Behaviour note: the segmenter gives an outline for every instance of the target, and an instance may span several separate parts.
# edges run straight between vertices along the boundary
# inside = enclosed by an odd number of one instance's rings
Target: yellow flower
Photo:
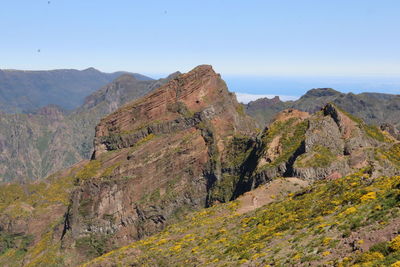
[[[155,244],[158,245],[162,245],[168,242],[167,241],[166,239],[162,239],[160,240]]]
[[[395,251],[399,251],[400,249],[400,235],[398,235],[398,236],[391,240],[390,243],[390,248],[394,250]]]
[[[342,214],[344,215],[348,215],[353,213],[357,211],[358,210],[354,207],[349,207],[351,208],[347,208]]]
[[[294,256],[293,257],[292,259],[294,260],[298,260],[301,259],[301,255],[302,254],[298,253]]]
[[[170,248],[170,251],[176,252],[180,252],[182,248],[181,249],[181,245],[177,245],[175,246]]]
[[[332,239],[333,238],[326,237],[325,239],[324,237],[323,244],[325,245],[329,245],[329,244]]]
[[[362,262],[369,262],[383,259],[384,257],[384,255],[382,253],[378,252],[366,252],[368,253],[364,253],[361,258],[362,260]]]
[[[331,254],[331,252],[329,251],[325,251],[321,254],[324,256],[327,256]]]
[[[361,196],[360,200],[363,202],[367,202],[367,201],[376,199],[377,197],[376,192],[370,192],[366,194],[362,196]]]

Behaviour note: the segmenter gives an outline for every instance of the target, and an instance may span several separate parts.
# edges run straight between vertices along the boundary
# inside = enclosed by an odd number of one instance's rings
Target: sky
[[[376,91],[400,93],[400,0],[333,0],[329,1],[313,0],[206,0],[199,1],[183,0],[148,0],[144,1],[128,0],[0,0],[1,39],[0,44],[0,69],[25,69],[36,70],[66,68],[84,69],[90,67],[109,72],[121,70],[141,73],[157,78],[179,70],[185,72],[200,64],[210,64],[225,77],[232,90],[250,94],[280,94],[292,96],[302,95],[307,88],[334,85],[343,91]]]

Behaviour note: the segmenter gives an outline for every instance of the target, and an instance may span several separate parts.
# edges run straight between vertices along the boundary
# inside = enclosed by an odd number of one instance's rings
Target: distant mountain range
[[[140,81],[129,75],[123,75],[87,98],[85,104],[70,115],[65,115],[54,106],[41,109],[36,114],[23,117],[29,128],[13,120],[7,126],[12,131],[5,143],[14,145],[0,150],[22,160],[27,152],[33,154],[22,163],[38,166],[37,158],[42,160],[42,166],[60,165],[68,159],[65,155],[89,155],[88,136],[93,135],[89,130],[101,115],[121,106],[101,119],[95,128],[94,151],[90,160],[84,160],[40,181],[0,184],[0,266],[293,266],[400,266],[399,208],[400,204],[400,143],[388,131],[369,125],[348,111],[358,112],[372,121],[380,121],[368,113],[384,105],[396,105],[396,96],[376,95],[360,95],[361,100],[351,95],[336,98],[337,92],[330,89],[311,90],[296,103],[289,103],[314,112],[310,113],[289,108],[274,115],[274,120],[261,131],[218,74],[208,65],[201,65],[184,74],[175,74],[158,81]],[[273,107],[281,104],[278,98],[261,101],[259,109],[269,105]],[[318,103],[340,101],[353,105],[344,109],[331,102],[318,109]],[[126,99],[139,97],[144,96],[123,105]],[[21,169],[2,165],[0,169]],[[380,110],[382,118],[392,120]],[[357,110],[359,102],[366,108]]]
[[[93,139],[96,126],[102,117],[113,112],[126,103],[141,97],[161,86],[169,80],[179,75],[179,72],[173,73],[165,79],[153,80],[143,75],[121,72],[109,74],[91,68],[82,71],[72,70],[37,71],[0,71],[0,110],[3,109],[3,113],[0,117],[0,181],[23,181],[41,179],[56,171],[70,166],[84,159],[89,159],[93,151]],[[297,101],[282,101],[277,97],[270,99],[264,98],[248,103],[244,110],[257,121],[259,128],[263,129],[280,112],[288,108],[293,108],[307,112],[314,113],[330,102],[371,124],[381,126],[395,137],[399,138],[400,96],[396,95],[369,93],[357,94],[344,94],[329,88],[311,89]],[[23,112],[18,114],[7,114],[18,110]],[[98,85],[98,90],[92,89]]]
[[[263,98],[250,102],[246,105],[246,109],[247,113],[256,119],[260,127],[263,127],[271,122],[276,113],[288,108],[292,108],[308,112],[313,113],[319,110],[328,103],[331,102],[355,116],[362,118],[365,122],[379,126],[385,123],[388,123],[398,127],[400,126],[400,95],[385,94],[379,93],[363,93],[359,94],[347,93],[342,93],[330,88],[319,88],[310,90],[298,100],[294,101],[281,101],[278,96],[272,99]]]
[[[72,69],[66,69],[43,71],[0,70],[0,111],[7,113],[23,113],[32,112],[41,107],[51,104],[56,104],[67,110],[71,110],[80,106],[84,98],[102,86],[112,81],[126,72],[104,73],[93,68],[89,68],[81,71]],[[152,80],[150,78],[140,74],[132,73],[128,73],[138,80]]]
[[[69,166],[81,160],[90,158],[92,152],[95,127],[102,117],[114,111],[125,103],[140,97],[157,88],[179,73],[172,74],[165,79],[154,80],[148,79],[141,75],[124,73],[114,80],[88,96],[82,105],[67,113],[61,107],[54,105],[49,105],[27,114],[0,114],[0,180],[5,182],[10,181],[23,181],[43,178],[56,171]],[[85,82],[90,79],[86,77],[83,83],[96,83],[94,82]],[[93,69],[88,72],[98,72]]]

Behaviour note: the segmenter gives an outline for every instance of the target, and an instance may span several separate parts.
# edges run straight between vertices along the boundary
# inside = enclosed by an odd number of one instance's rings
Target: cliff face
[[[259,134],[253,120],[245,114],[243,107],[227,89],[222,79],[210,66],[202,65],[185,74],[173,75],[168,82],[141,98],[127,104],[101,120],[96,129],[92,159],[78,164],[45,180],[21,185],[11,184],[0,187],[0,264],[13,261],[16,266],[25,264],[73,266],[118,247],[161,231],[168,225],[183,220],[190,212],[239,198],[242,194],[265,184],[270,187],[271,201],[286,187],[296,190],[321,179],[336,180],[345,175],[357,172],[372,180],[380,175],[391,175],[400,173],[399,144],[388,132],[369,125],[332,104],[325,105],[323,109],[313,114],[293,109],[287,109],[276,115],[272,123]],[[104,88],[97,98],[88,98],[86,104],[88,109],[93,111],[107,109],[107,103],[118,103],[120,97],[113,97],[114,101],[106,100],[129,84],[138,84],[135,80],[122,77],[116,83]],[[42,115],[57,119],[64,114],[51,108],[40,111]],[[281,183],[276,178],[297,176]],[[254,204],[257,200],[248,195],[246,201]],[[89,126],[91,112],[84,117]],[[240,218],[235,215],[223,213],[228,217]],[[260,195],[260,202],[265,200]]]
[[[210,204],[210,190],[225,175],[224,164],[226,151],[230,146],[232,139],[237,136],[252,136],[255,132],[253,121],[243,113],[242,105],[238,104],[233,94],[229,93],[219,74],[215,73],[210,66],[199,66],[188,73],[180,75],[158,89],[141,99],[127,105],[103,119],[96,128],[95,150],[91,164],[97,168],[89,175],[78,180],[80,188],[74,192],[68,216],[70,232],[73,240],[84,240],[92,237],[107,236],[108,245],[114,243],[120,245],[161,230],[166,224],[178,219],[189,211],[205,207]],[[83,252],[86,246],[82,245]]]
[[[179,76],[164,86],[162,90],[158,90],[144,98],[121,109],[102,120],[96,129],[95,148],[95,156],[100,155],[103,151],[130,146],[138,140],[148,134],[167,133],[176,130],[184,129],[196,125],[202,120],[209,120],[216,129],[217,133],[228,132],[232,133],[237,131],[248,132],[247,128],[249,124],[241,119],[246,117],[240,105],[238,105],[233,95],[227,91],[226,85],[221,79],[219,75],[214,73],[210,66],[199,66],[190,72]]]
[[[44,107],[31,114],[1,114],[0,119],[0,182],[25,181],[41,179],[55,172],[82,160],[90,158],[93,151],[93,139],[95,132],[94,128],[101,118],[128,102],[138,98],[159,87],[173,77],[157,80],[142,80],[128,74],[125,74],[106,85],[86,98],[85,103],[77,109],[69,113],[54,105]]]
[[[252,191],[233,202],[219,205],[192,214],[162,232],[106,254],[86,263],[87,267],[136,266],[150,265],[155,266],[237,266],[262,266],[266,264],[280,266],[397,266],[400,258],[398,243],[400,236],[398,230],[399,223],[398,212],[399,197],[398,199],[399,176],[371,178],[368,173],[360,172],[349,176],[332,180],[317,182],[298,192],[293,192],[287,196],[281,196],[282,191],[287,190],[293,178],[284,178],[278,179],[263,188],[263,194],[258,196],[259,189]],[[251,199],[250,206],[257,208],[255,201],[257,194],[259,202],[268,197],[268,191],[272,191],[278,182],[286,187],[272,193],[270,203],[241,215],[242,208]]]
[[[1,114],[0,119],[0,177],[1,182],[25,181],[41,179],[52,173],[92,156],[94,129],[101,118],[116,110],[123,105],[148,93],[163,85],[169,80],[177,77],[180,73],[175,73],[166,78],[155,81],[147,79],[143,76],[119,73],[120,77],[86,97],[84,104],[75,110],[67,112],[56,106],[50,105],[42,108],[30,114]],[[278,97],[271,99],[261,99],[251,102],[245,107],[245,111],[256,120],[261,128],[270,123],[277,113],[289,108],[293,108],[312,113],[316,112],[330,101],[353,115],[359,116],[367,122],[382,126],[382,129],[389,133],[399,140],[398,123],[399,97],[394,95],[365,93],[357,95],[351,94],[344,94],[328,88],[311,90],[297,101],[281,102]],[[61,70],[54,73],[31,72],[23,73],[35,81],[37,75],[44,78],[48,76],[54,78],[64,73],[67,80],[60,79],[54,86],[61,81],[67,82],[74,77],[71,73],[67,75]],[[80,74],[80,78],[75,80],[74,84],[79,88],[92,79],[96,79],[95,70],[89,69]],[[11,76],[6,79],[7,83],[11,83],[11,77],[16,77],[7,72]],[[240,113],[242,108],[238,107]]]
[[[88,176],[78,180],[80,188],[73,193],[72,202],[67,216],[72,240],[80,240],[90,238],[106,238],[108,246],[112,244],[122,245],[159,231],[188,212],[220,202],[226,202],[279,177],[297,177],[311,181],[323,179],[336,179],[362,169],[367,170],[372,177],[397,174],[396,163],[384,158],[382,153],[394,147],[395,139],[377,128],[370,126],[333,105],[329,104],[315,114],[289,109],[278,114],[271,125],[256,138],[253,122],[243,112],[242,107],[227,90],[225,84],[210,66],[200,66],[186,74],[182,74],[147,96],[125,106],[103,119],[96,128],[95,149],[91,164],[95,167]]]
[[[193,265],[210,265],[215,262],[227,265],[247,264],[251,266],[269,263],[287,266],[304,266],[324,264],[328,266],[336,264],[375,262],[379,266],[386,266],[398,260],[398,250],[386,249],[399,239],[397,230],[398,224],[397,211],[399,180],[400,168],[400,143],[388,133],[367,124],[332,104],[328,104],[314,114],[292,109],[283,110],[264,131],[255,138],[251,136],[234,136],[221,154],[221,175],[211,187],[208,193],[210,202],[237,200],[224,205],[218,205],[192,214],[163,231],[88,262],[87,266],[111,266],[118,264],[144,265],[149,264],[157,266],[178,265],[183,262]],[[293,185],[302,187],[308,185],[312,186],[285,196]],[[355,251],[364,258],[354,257]],[[270,203],[260,208],[259,203]],[[280,249],[271,251],[271,247]]]
[[[373,177],[384,175],[394,175],[399,173],[397,160],[387,156],[390,151],[397,151],[398,143],[396,139],[386,132],[382,132],[379,128],[365,124],[362,120],[352,116],[334,105],[328,103],[321,111],[312,115],[298,110],[288,109],[278,114],[273,121],[254,142],[241,166],[241,172],[235,174],[232,199],[243,193],[251,190],[262,184],[268,183],[277,177],[296,177],[313,181],[323,179],[336,179],[355,172],[361,169],[368,169],[369,174]]]
[[[373,93],[367,93],[355,94],[351,93],[345,94],[329,88],[319,88],[310,90],[298,100],[285,102],[279,101],[274,101],[274,99],[260,99],[249,103],[246,107],[248,114],[255,118],[260,125],[264,126],[270,123],[272,118],[279,112],[285,109],[292,108],[311,113],[317,112],[328,103],[332,103],[349,113],[362,119],[369,124],[373,124],[378,126],[385,123],[399,127],[400,105],[400,96],[387,94]]]

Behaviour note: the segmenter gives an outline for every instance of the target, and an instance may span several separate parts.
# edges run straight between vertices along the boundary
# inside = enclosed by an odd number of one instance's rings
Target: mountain
[[[178,74],[176,73],[164,79],[156,80],[148,80],[138,79],[129,74],[124,74],[87,97],[83,105],[76,109],[67,113],[62,108],[52,105],[47,106],[28,114],[4,114],[0,116],[0,178],[2,182],[17,181],[26,181],[44,178],[50,174],[67,167],[84,159],[90,158],[93,151],[93,137],[95,133],[94,128],[101,118],[114,111],[119,107],[128,102],[142,96],[160,86]]]
[[[202,65],[187,73],[175,76],[165,84],[136,100],[130,102],[103,118],[96,127],[93,157],[52,175],[45,180],[22,184],[7,184],[0,186],[0,264],[8,266],[75,266],[87,261],[87,266],[120,266],[231,265],[332,265],[336,262],[359,263],[370,261],[383,261],[392,263],[400,258],[395,249],[398,208],[398,188],[400,169],[400,143],[386,131],[369,125],[330,102],[313,114],[293,109],[287,109],[277,114],[270,125],[260,132],[221,78],[210,66]]]
[[[235,161],[241,158],[238,178],[223,176],[211,189],[212,195],[216,188],[226,194],[214,194],[219,201],[227,203],[192,213],[159,233],[110,252],[89,262],[86,266],[111,266],[115,264],[135,266],[147,265],[160,266],[173,266],[183,264],[193,266],[201,265],[210,266],[220,265],[227,266],[239,265],[246,266],[273,265],[280,266],[302,266],[350,264],[372,262],[381,263],[393,263],[400,259],[400,254],[394,244],[400,239],[396,231],[398,224],[397,212],[398,198],[397,194],[400,170],[399,144],[394,138],[328,103],[322,110],[312,115],[298,110],[288,109],[278,114],[270,126],[252,142],[256,144],[248,146],[248,141],[236,146],[232,153],[239,155],[244,152],[244,157],[234,156]]]
[[[176,224],[170,226],[160,233],[112,251],[85,264],[88,267],[131,266],[258,266],[398,266],[400,262],[400,236],[398,232],[398,194],[399,176],[385,177],[371,179],[367,173],[360,172],[340,179],[317,182],[297,191],[288,192],[285,196],[280,196],[277,185],[281,184],[285,186],[292,184],[291,178],[278,179],[272,184],[255,192],[250,192],[233,202],[212,207],[189,215]],[[266,205],[257,205],[262,199]],[[243,213],[245,207],[249,212]]]
[[[210,66],[199,66],[188,73],[179,76],[147,96],[127,105],[101,120],[100,124],[96,127],[95,148],[93,159],[75,182],[81,185],[79,190],[73,191],[71,207],[67,215],[71,231],[67,237],[73,239],[102,238],[104,231],[109,233],[108,242],[123,245],[129,240],[137,239],[160,230],[169,222],[177,219],[188,211],[204,207],[214,202],[213,193],[209,190],[231,170],[225,162],[232,138],[236,136],[248,136],[254,134],[254,122],[246,116],[233,94],[229,93],[225,84]],[[90,247],[82,245],[82,251],[90,251]],[[88,227],[92,233],[89,237],[86,233]],[[105,206],[97,205],[104,200]]]
[[[395,95],[376,93],[368,93],[354,94],[352,93],[344,94],[330,88],[319,88],[310,90],[298,100],[283,102],[276,98],[272,100],[265,98],[250,102],[246,107],[248,114],[256,118],[260,126],[264,126],[270,122],[274,115],[278,112],[288,108],[292,108],[312,113],[318,111],[326,104],[331,102],[353,115],[363,119],[367,123],[379,126],[382,124],[387,123],[400,128],[400,122],[398,119],[400,116],[400,95]]]
[[[271,99],[264,97],[266,98],[261,98],[254,101],[250,101],[245,107],[246,113],[255,119],[260,127],[261,128],[270,123],[275,116],[280,112],[290,107],[286,102],[281,101],[279,97],[277,96]]]
[[[139,74],[132,75],[124,72],[112,82],[91,94],[85,98],[82,105],[75,109],[67,111],[63,107],[52,105],[46,106],[27,114],[2,114],[0,120],[0,147],[2,152],[0,156],[0,180],[4,182],[13,181],[25,181],[35,179],[40,179],[63,168],[68,167],[77,162],[91,157],[93,146],[94,127],[101,118],[131,100],[135,99],[160,86],[167,81],[176,77],[179,73],[172,74],[165,79],[155,80],[150,80]],[[354,115],[359,116],[369,123],[380,125],[388,132],[398,138],[400,137],[397,117],[399,108],[399,96],[392,95],[368,93],[356,95],[350,94],[343,94],[332,89],[312,89],[297,101],[282,102],[277,96],[271,100],[266,98],[251,102],[246,107],[246,112],[258,121],[260,127],[271,121],[277,113],[288,108],[294,108],[312,113],[318,110],[327,103],[331,102]],[[95,79],[93,75],[101,73],[93,68],[81,72],[71,70],[72,73],[78,73],[86,79],[76,80],[73,84],[80,83],[78,87],[84,87],[87,80]],[[50,74],[46,72],[27,72],[29,77],[40,80]],[[21,80],[16,78],[16,82],[13,86],[17,87]],[[59,76],[56,81],[63,81]],[[63,71],[53,71],[58,73]]]
[[[89,68],[81,71],[71,69],[67,69],[44,71],[0,70],[0,111],[7,113],[26,113],[33,112],[39,108],[52,104],[56,104],[66,110],[71,110],[79,107],[86,96],[125,73],[126,72],[104,73],[93,68]],[[128,73],[139,80],[151,80],[151,78],[138,74]]]

